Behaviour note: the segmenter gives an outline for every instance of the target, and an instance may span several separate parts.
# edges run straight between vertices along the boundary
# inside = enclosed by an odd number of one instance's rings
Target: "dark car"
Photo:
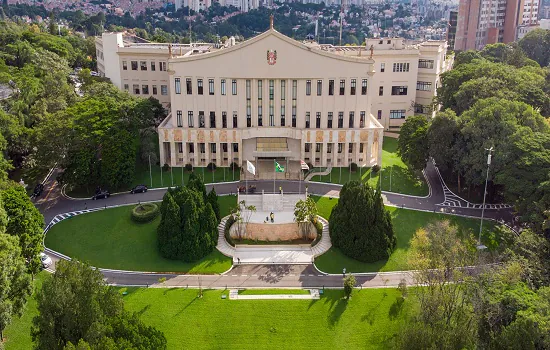
[[[110,196],[110,192],[107,190],[101,190],[97,192],[96,193],[92,198],[92,200],[102,199],[107,198]]]
[[[44,187],[45,186],[41,183],[40,183],[36,185],[33,192],[33,197],[37,197],[41,195],[43,191]]]
[[[146,185],[136,185],[131,191],[132,194],[137,193],[142,193],[147,192],[148,189]]]

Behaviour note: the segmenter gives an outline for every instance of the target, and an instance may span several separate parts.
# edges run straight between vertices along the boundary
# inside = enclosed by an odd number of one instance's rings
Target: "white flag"
[[[309,167],[305,161],[301,160],[300,161],[301,165],[301,169],[304,170],[309,170]]]
[[[255,168],[253,164],[249,161],[247,159],[247,171],[254,175],[255,175]]]

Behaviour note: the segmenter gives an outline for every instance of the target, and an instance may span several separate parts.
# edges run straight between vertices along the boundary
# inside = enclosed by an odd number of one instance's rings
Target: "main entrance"
[[[284,158],[279,157],[275,158],[265,157],[257,157],[253,160],[249,160],[255,167],[256,172],[255,176],[247,171],[247,167],[246,160],[243,161],[242,168],[244,173],[241,177],[242,179],[251,180],[299,180],[300,176],[301,168],[299,160],[292,160],[286,157]],[[278,170],[285,169],[282,171],[276,171],[276,164],[279,164]],[[302,179],[303,181],[303,174]]]
[[[242,167],[243,171],[242,178],[249,180],[255,179],[256,180],[299,180],[301,171],[299,158],[300,140],[296,139],[290,139],[286,137],[256,137],[243,141],[244,154]],[[256,174],[254,175],[247,171],[247,159],[254,165]]]

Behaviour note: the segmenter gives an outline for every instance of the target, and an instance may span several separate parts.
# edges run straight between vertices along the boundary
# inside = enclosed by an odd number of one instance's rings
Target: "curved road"
[[[312,265],[240,265],[221,275],[186,275],[123,271],[102,269],[107,282],[114,285],[148,286],[157,285],[159,278],[165,277],[167,282],[162,286],[171,287],[238,288],[252,288],[256,287],[271,288],[329,288],[342,287],[342,275],[330,275],[320,272]],[[167,189],[150,190],[146,193],[133,195],[128,193],[113,194],[109,199],[95,201],[82,199],[76,200],[67,198],[62,195],[60,186],[55,181],[57,170],[45,182],[44,194],[35,203],[44,216],[46,223],[50,222],[56,215],[79,210],[106,207],[117,205],[135,204],[139,201],[160,201]],[[476,217],[481,217],[481,209],[458,207],[451,208],[440,205],[446,200],[446,192],[435,166],[430,162],[424,172],[430,188],[430,194],[425,197],[409,196],[382,191],[384,202],[388,205],[423,211],[445,212],[452,215],[462,215]],[[412,284],[412,275],[408,272],[356,274],[357,285],[363,287],[385,287],[396,286],[403,278]],[[276,187],[281,186],[284,192],[293,192],[304,191],[306,184],[310,194],[338,196],[341,186],[334,184],[311,182],[301,184],[297,181],[276,181]],[[513,217],[512,208],[485,209],[485,217],[492,219],[510,223]],[[240,182],[207,185],[208,190],[213,186],[218,194],[234,194]],[[248,181],[256,186],[258,191],[264,190],[268,192],[273,191],[273,180]],[[54,264],[49,270],[55,269],[55,262],[62,258],[50,250]]]

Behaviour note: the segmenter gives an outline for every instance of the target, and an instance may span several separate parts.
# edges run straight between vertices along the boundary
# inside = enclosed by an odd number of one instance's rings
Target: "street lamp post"
[[[392,190],[392,179],[393,165],[390,169],[390,193]]]
[[[481,219],[480,224],[477,249],[480,250],[488,248],[486,246],[481,244],[481,236],[483,224],[484,216],[485,205],[486,199],[487,189],[489,170],[491,162],[493,147],[490,148],[485,150],[489,152],[488,154],[487,161],[487,169],[485,185],[483,200],[482,211]]]

